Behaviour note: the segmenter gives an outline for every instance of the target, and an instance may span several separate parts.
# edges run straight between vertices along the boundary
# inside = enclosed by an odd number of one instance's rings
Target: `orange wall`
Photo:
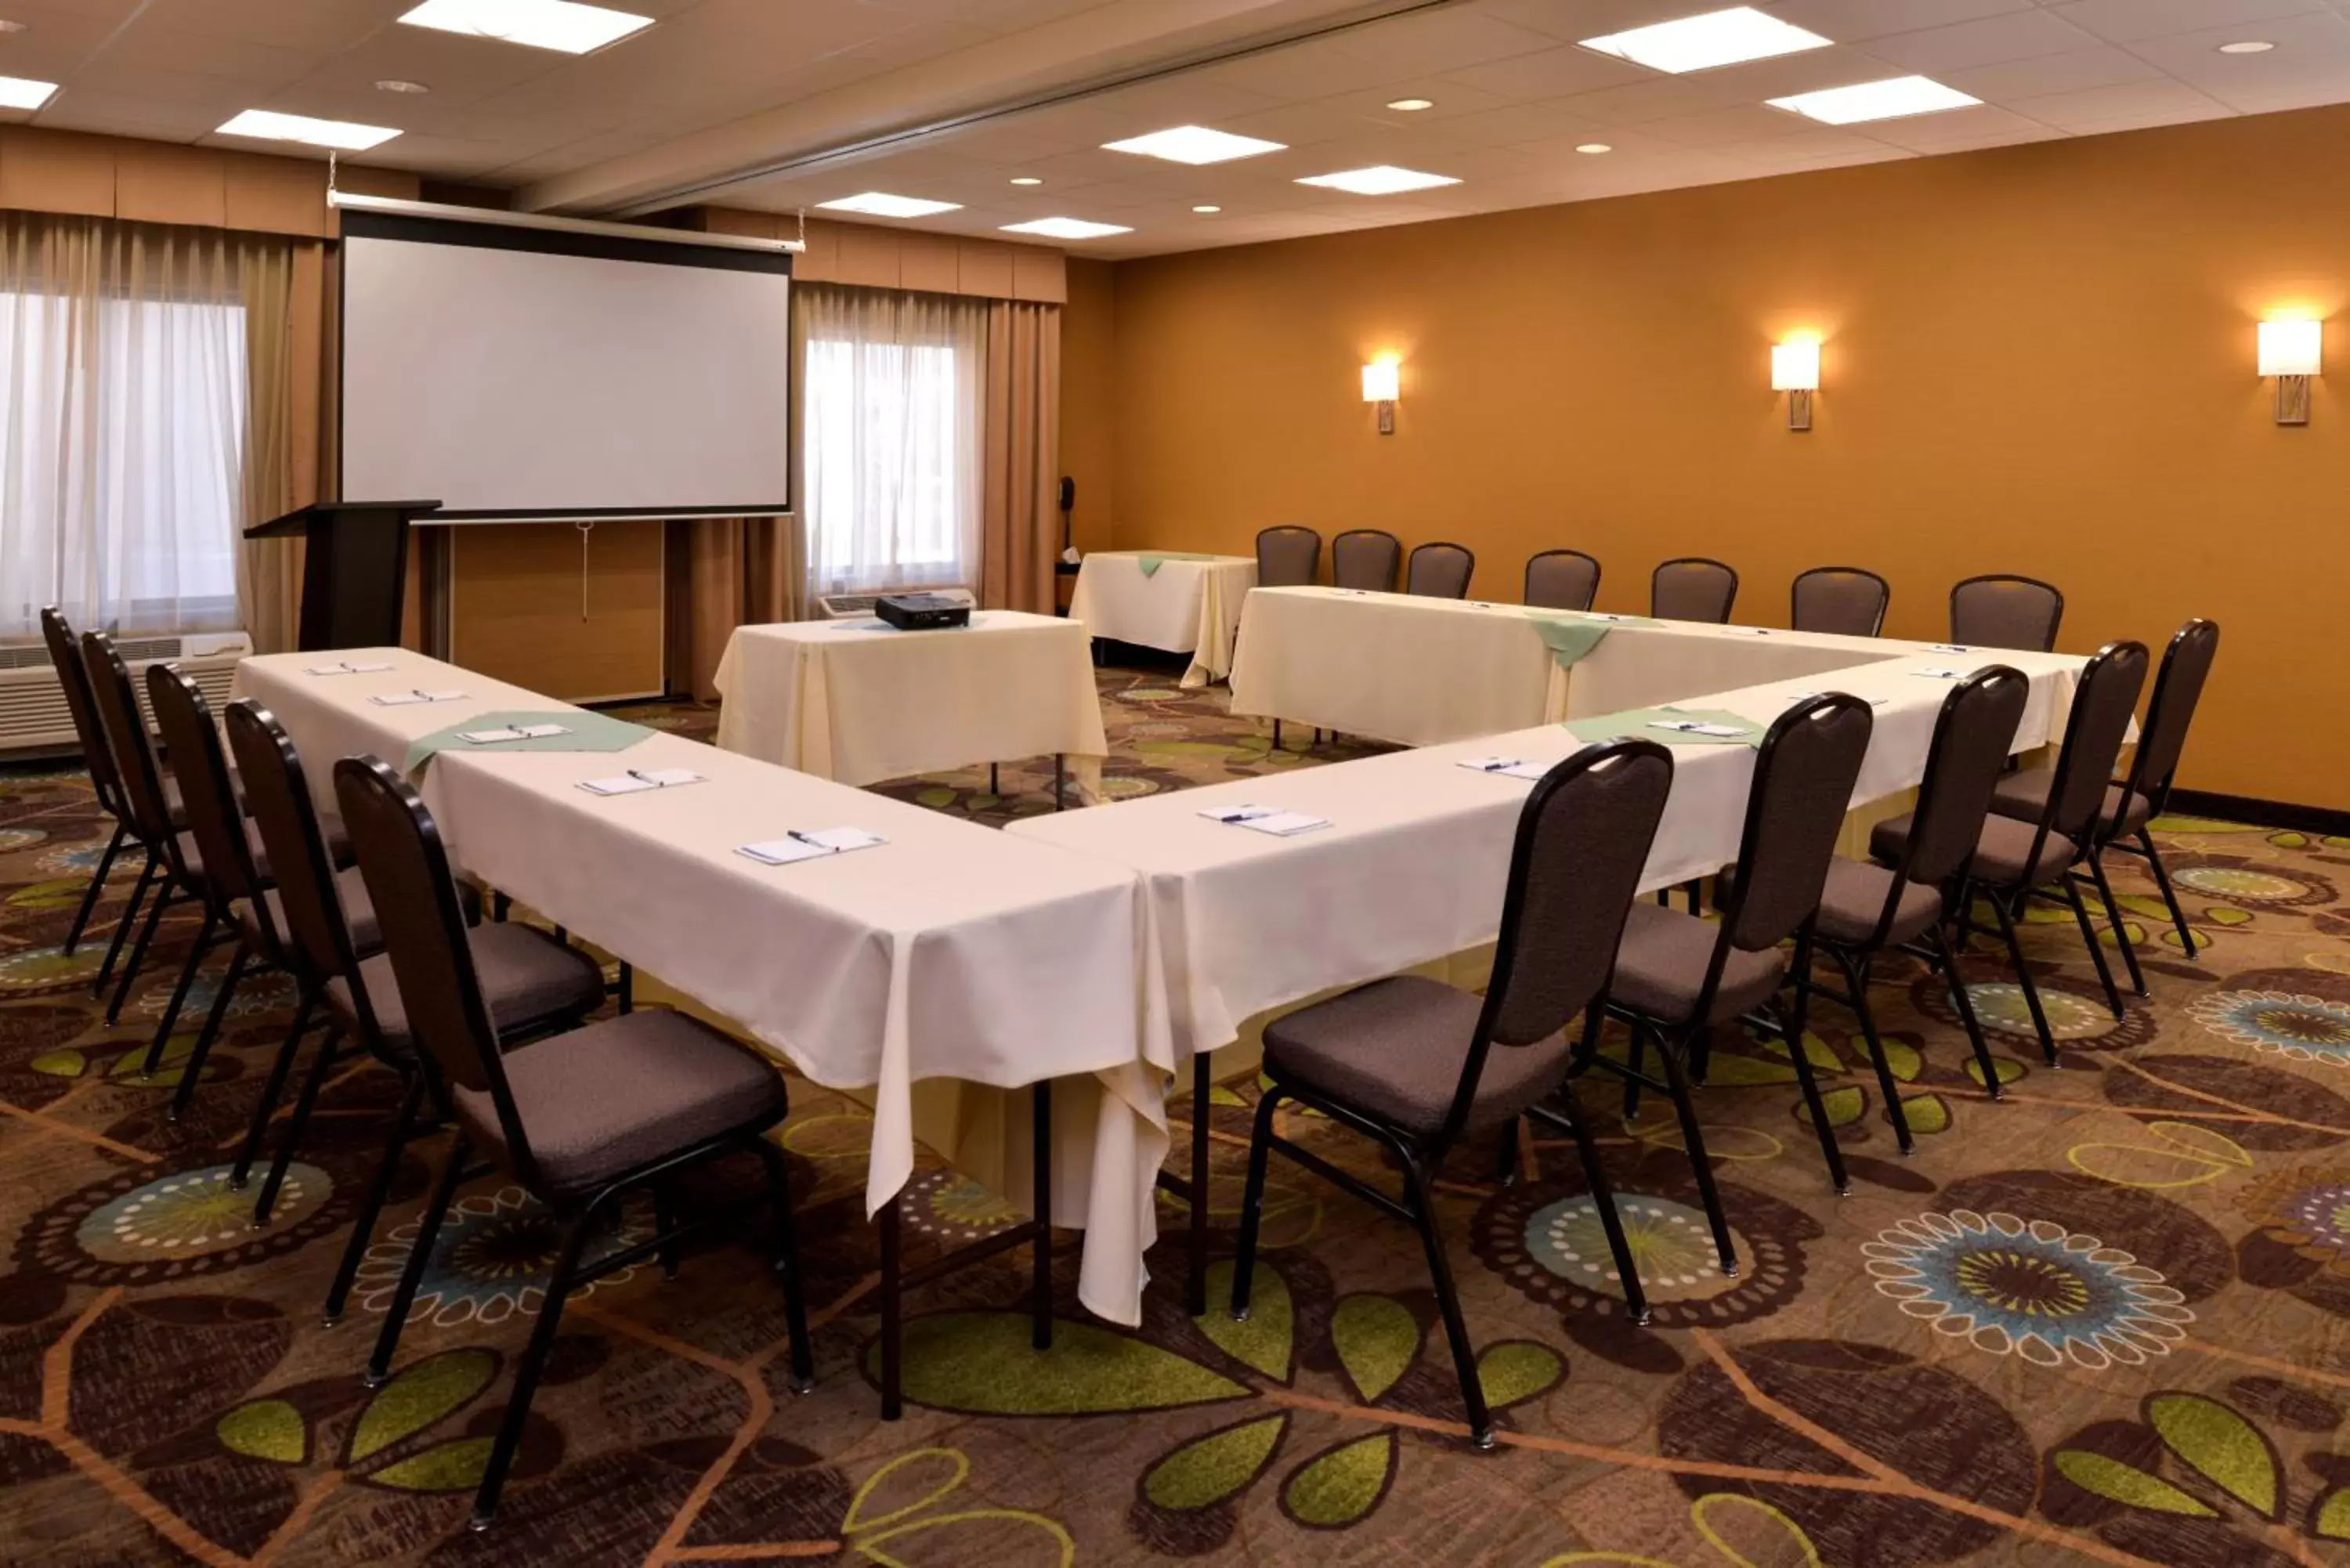
[[[2158,641],[2194,613],[2220,621],[2224,644],[2184,770],[2189,787],[2350,809],[2350,400],[2319,381],[2309,428],[2279,429],[2254,369],[2254,323],[2265,310],[2295,306],[2334,316],[2350,304],[2350,205],[2334,195],[2350,146],[2350,109],[2328,108],[1125,263],[1114,269],[1115,398],[1071,401],[1063,440],[1073,453],[1097,449],[1109,427],[1118,545],[1243,550],[1263,524],[1382,525],[1411,542],[1451,537],[1478,551],[1476,594],[1514,599],[1524,556],[1552,545],[1586,548],[1604,561],[1603,607],[1643,608],[1649,568],[1674,554],[1715,554],[1742,570],[1741,620],[1783,624],[1788,578],[1810,564],[1865,564],[1892,580],[1891,636],[1944,636],[1947,586],[1974,571],[2015,570],[2054,580],[2068,595],[2063,647],[2085,652],[2109,637]],[[1770,342],[1805,327],[1826,337],[1815,430],[1793,435],[1767,381]],[[1404,357],[1399,431],[1381,439],[1358,395],[1357,366],[1381,350]],[[2337,320],[2330,356],[2350,376],[2350,341]]]
[[[1112,521],[1116,514],[1113,460],[1114,426],[1103,414],[1116,396],[1115,269],[1110,264],[1071,257],[1067,264],[1067,296],[1062,319],[1062,409],[1060,472],[1076,481],[1077,493],[1071,522],[1072,537],[1081,552],[1112,547]]]

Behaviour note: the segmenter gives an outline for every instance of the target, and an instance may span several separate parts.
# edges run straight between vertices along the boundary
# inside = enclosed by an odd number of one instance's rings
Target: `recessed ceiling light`
[[[390,93],[405,95],[420,95],[427,93],[432,89],[425,84],[407,79],[390,78],[377,81],[374,85],[380,90]]]
[[[0,77],[0,109],[37,109],[57,90],[57,84],[32,79],[11,77]]]
[[[1461,183],[1456,178],[1388,165],[1380,165],[1299,179],[1295,182],[1364,195],[1382,195]]]
[[[1613,151],[1612,144],[1594,141],[1577,145],[1574,150],[1578,153],[1595,155],[1607,153]]]
[[[1423,98],[1405,98],[1388,102],[1386,107],[1393,111],[1414,112],[1426,110],[1435,107],[1433,100]]]
[[[1193,166],[1219,163],[1284,150],[1285,144],[1187,125],[1106,144],[1105,150],[1152,157]]]
[[[2272,50],[2276,47],[2272,42],[2265,40],[2239,40],[2218,46],[2217,52],[2231,55],[2247,55],[2263,53]]]
[[[586,54],[650,26],[653,18],[567,0],[425,0],[398,18],[403,24],[479,36],[572,54]]]
[[[1982,100],[1920,76],[1909,76],[1770,99],[1767,103],[1829,125],[1843,125],[1942,111],[1976,105]]]
[[[1014,186],[1029,187],[1041,186],[1045,182],[1039,177],[1029,176],[1013,177],[1009,182]]]
[[[961,203],[898,195],[877,192],[869,192],[818,203],[821,208],[892,218],[916,218],[960,209]]]
[[[1066,217],[1049,217],[1001,227],[1001,231],[1070,240],[1084,240],[1132,232],[1129,226],[1098,223]]]
[[[1198,204],[1191,208],[1192,213],[1198,214],[1208,215],[1219,213],[1222,211],[1221,205],[1210,204]]]
[[[247,109],[217,128],[217,133],[275,140],[293,141],[343,151],[367,151],[402,134],[400,130],[257,109]]]
[[[1584,40],[1581,46],[1673,75],[1825,47],[1833,41],[1750,6],[1740,6]]]

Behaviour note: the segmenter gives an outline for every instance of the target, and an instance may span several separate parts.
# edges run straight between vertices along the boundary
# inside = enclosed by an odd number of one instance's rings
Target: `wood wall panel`
[[[664,690],[663,522],[599,522],[590,534],[587,556],[587,614],[582,614],[582,551],[578,531],[570,523],[452,524],[445,528],[451,549],[450,658],[466,669],[566,701],[584,701],[660,693]]]
[[[1066,258],[1062,252],[1034,246],[1013,246],[1013,296],[1018,300],[1060,304],[1067,299]]]
[[[89,138],[28,126],[9,126],[0,131],[6,151],[0,157],[0,207],[77,215],[114,216],[116,201],[115,159],[110,139]]]
[[[898,238],[899,267],[899,288],[951,295],[960,291],[960,261],[955,236],[923,233],[910,233]]]
[[[163,144],[124,141],[117,149],[115,160],[115,216],[128,220],[220,228],[228,226],[226,158],[221,151]]]

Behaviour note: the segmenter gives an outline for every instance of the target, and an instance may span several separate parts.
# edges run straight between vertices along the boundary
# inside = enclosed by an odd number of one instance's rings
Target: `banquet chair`
[[[2145,724],[2126,779],[2107,788],[2092,832],[2088,865],[2111,915],[2118,908],[2106,879],[2102,856],[2109,849],[2145,859],[2158,888],[2187,956],[2195,957],[2198,948],[2147,826],[2166,809],[2192,719],[2215,655],[2220,633],[2215,622],[2199,618],[2187,622],[2170,640],[2158,671]],[[1992,809],[2005,815],[2032,821],[2043,810],[2054,774],[2047,769],[2015,772],[2002,780],[1994,793]],[[2139,962],[2125,924],[2116,917],[2114,929],[2137,993],[2148,994]]]
[[[1914,1137],[1866,994],[1876,959],[1894,949],[1920,959],[1943,974],[1991,1098],[2003,1097],[1998,1073],[1949,940],[1946,916],[1974,855],[1991,801],[2031,691],[2027,678],[2012,668],[1995,665],[1977,671],[1954,686],[1941,705],[1931,738],[1909,833],[1898,857],[1889,867],[1842,857],[1832,859],[1814,929],[1814,942],[1840,970],[1846,991],[1815,984],[1816,992],[1843,1004],[1858,1022],[1899,1147],[1905,1155],[1914,1152]]]
[[[1391,592],[1395,588],[1402,556],[1399,540],[1388,532],[1373,529],[1354,529],[1337,535],[1332,544],[1332,571],[1334,587],[1361,591]]]
[[[1592,556],[1571,549],[1553,549],[1535,554],[1526,564],[1522,602],[1530,607],[1587,612],[1593,606],[1601,575],[1601,564]]]
[[[1955,586],[1950,592],[1950,641],[1964,646],[2044,652],[2054,650],[2064,608],[2064,596],[2054,586],[2026,576],[1993,574],[1967,578]]]
[[[2108,643],[2089,660],[2079,677],[2063,742],[2042,809],[2030,822],[1993,813],[1985,818],[1958,902],[1962,937],[1971,918],[1971,892],[1981,890],[1994,914],[2045,1058],[2052,1067],[2059,1064],[2057,1048],[2036,983],[2026,963],[2016,927],[2032,895],[2069,904],[2115,1018],[2126,1015],[2120,995],[2080,892],[2076,869],[2088,857],[2112,773],[2145,680],[2148,655],[2142,643]],[[1871,835],[1870,854],[1882,864],[1898,864],[1907,852],[1915,815],[1904,815],[1877,825]],[[2118,911],[2108,906],[2108,915],[2118,924]]]
[[[1662,562],[1652,574],[1651,615],[1657,618],[1725,625],[1729,620],[1739,581],[1736,571],[1724,563],[1706,557],[1680,557]]]
[[[1409,595],[1464,599],[1473,574],[1474,555],[1463,545],[1440,542],[1419,545],[1409,553],[1405,577],[1405,592]]]
[[[1467,1134],[1502,1128],[1528,1115],[1573,1136],[1635,1321],[1647,1320],[1646,1302],[1599,1157],[1565,1082],[1571,1053],[1564,1031],[1601,997],[1672,780],[1673,760],[1656,742],[1624,740],[1578,752],[1544,775],[1526,800],[1516,830],[1492,975],[1483,996],[1409,973],[1378,981],[1281,1017],[1264,1030],[1266,1087],[1254,1119],[1232,1294],[1232,1316],[1247,1318],[1270,1153],[1274,1149],[1419,1231],[1476,1445],[1490,1449],[1496,1438],[1438,1222],[1433,1184],[1446,1155]],[[1275,1131],[1275,1109],[1292,1099],[1388,1147],[1402,1171],[1402,1198],[1394,1198]]]
[[[88,675],[69,623],[56,607],[46,607],[39,612],[44,641],[59,684],[99,806],[114,826],[62,945],[63,954],[71,957],[86,929],[124,847],[136,837],[109,743],[94,704]],[[116,942],[97,979],[93,994],[103,992],[120,941]],[[117,927],[129,924],[127,914]]]
[[[1756,755],[1736,868],[1724,886],[1717,922],[1648,903],[1635,904],[1619,947],[1606,1012],[1627,1023],[1632,1037],[1627,1062],[1600,1056],[1596,1013],[1575,1054],[1575,1073],[1601,1067],[1626,1079],[1625,1116],[1636,1115],[1641,1087],[1670,1097],[1725,1275],[1739,1272],[1731,1239],[1700,1131],[1690,1084],[1705,1076],[1708,1032],[1774,1003],[1773,1029],[1784,1038],[1835,1189],[1846,1193],[1850,1183],[1803,1044],[1815,917],[1874,724],[1869,704],[1846,693],[1828,693],[1792,706],[1771,725]],[[1645,1072],[1646,1051],[1653,1043],[1663,1069],[1661,1079]],[[1792,975],[1793,1005],[1775,1002]],[[1781,946],[1792,937],[1793,957]]]
[[[793,1387],[812,1387],[813,1369],[787,1170],[783,1151],[764,1136],[787,1116],[785,1077],[764,1058],[692,1018],[667,1010],[641,1010],[504,1050],[440,831],[416,792],[377,758],[345,758],[335,764],[336,794],[382,929],[388,967],[415,1040],[421,1073],[445,1099],[457,1132],[422,1216],[385,1326],[392,1331],[408,1313],[448,1208],[477,1150],[552,1212],[557,1258],[475,1495],[472,1527],[488,1527],[571,1292],[650,1256],[671,1270],[684,1235],[734,1218],[731,1211],[679,1223],[668,1198],[679,1172],[725,1152],[754,1152],[765,1167],[779,1271],[783,1272]],[[623,1196],[648,1187],[654,1193],[655,1235],[583,1262],[588,1241],[604,1234]],[[369,1370],[377,1385],[390,1367],[380,1360]]]
[[[1256,535],[1257,587],[1274,587],[1311,586],[1317,580],[1322,543],[1318,532],[1300,525],[1289,524],[1265,528]]]
[[[1889,586],[1880,575],[1861,568],[1831,566],[1808,569],[1793,579],[1791,627],[1794,630],[1873,638],[1879,635],[1889,603]]]

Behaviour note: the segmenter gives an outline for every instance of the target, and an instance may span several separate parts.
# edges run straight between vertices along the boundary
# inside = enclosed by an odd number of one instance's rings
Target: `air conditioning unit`
[[[45,643],[37,641],[0,647],[0,756],[74,751],[79,745],[66,700]],[[173,664],[195,680],[216,713],[232,697],[236,664],[254,651],[250,637],[243,631],[186,634],[117,638],[116,647],[130,669],[142,713],[147,714],[146,668],[158,662]]]
[[[903,594],[931,594],[973,609],[977,607],[974,595],[968,587],[893,587],[866,593],[821,595],[816,597],[817,618],[825,620],[865,619],[873,618],[878,598]]]

